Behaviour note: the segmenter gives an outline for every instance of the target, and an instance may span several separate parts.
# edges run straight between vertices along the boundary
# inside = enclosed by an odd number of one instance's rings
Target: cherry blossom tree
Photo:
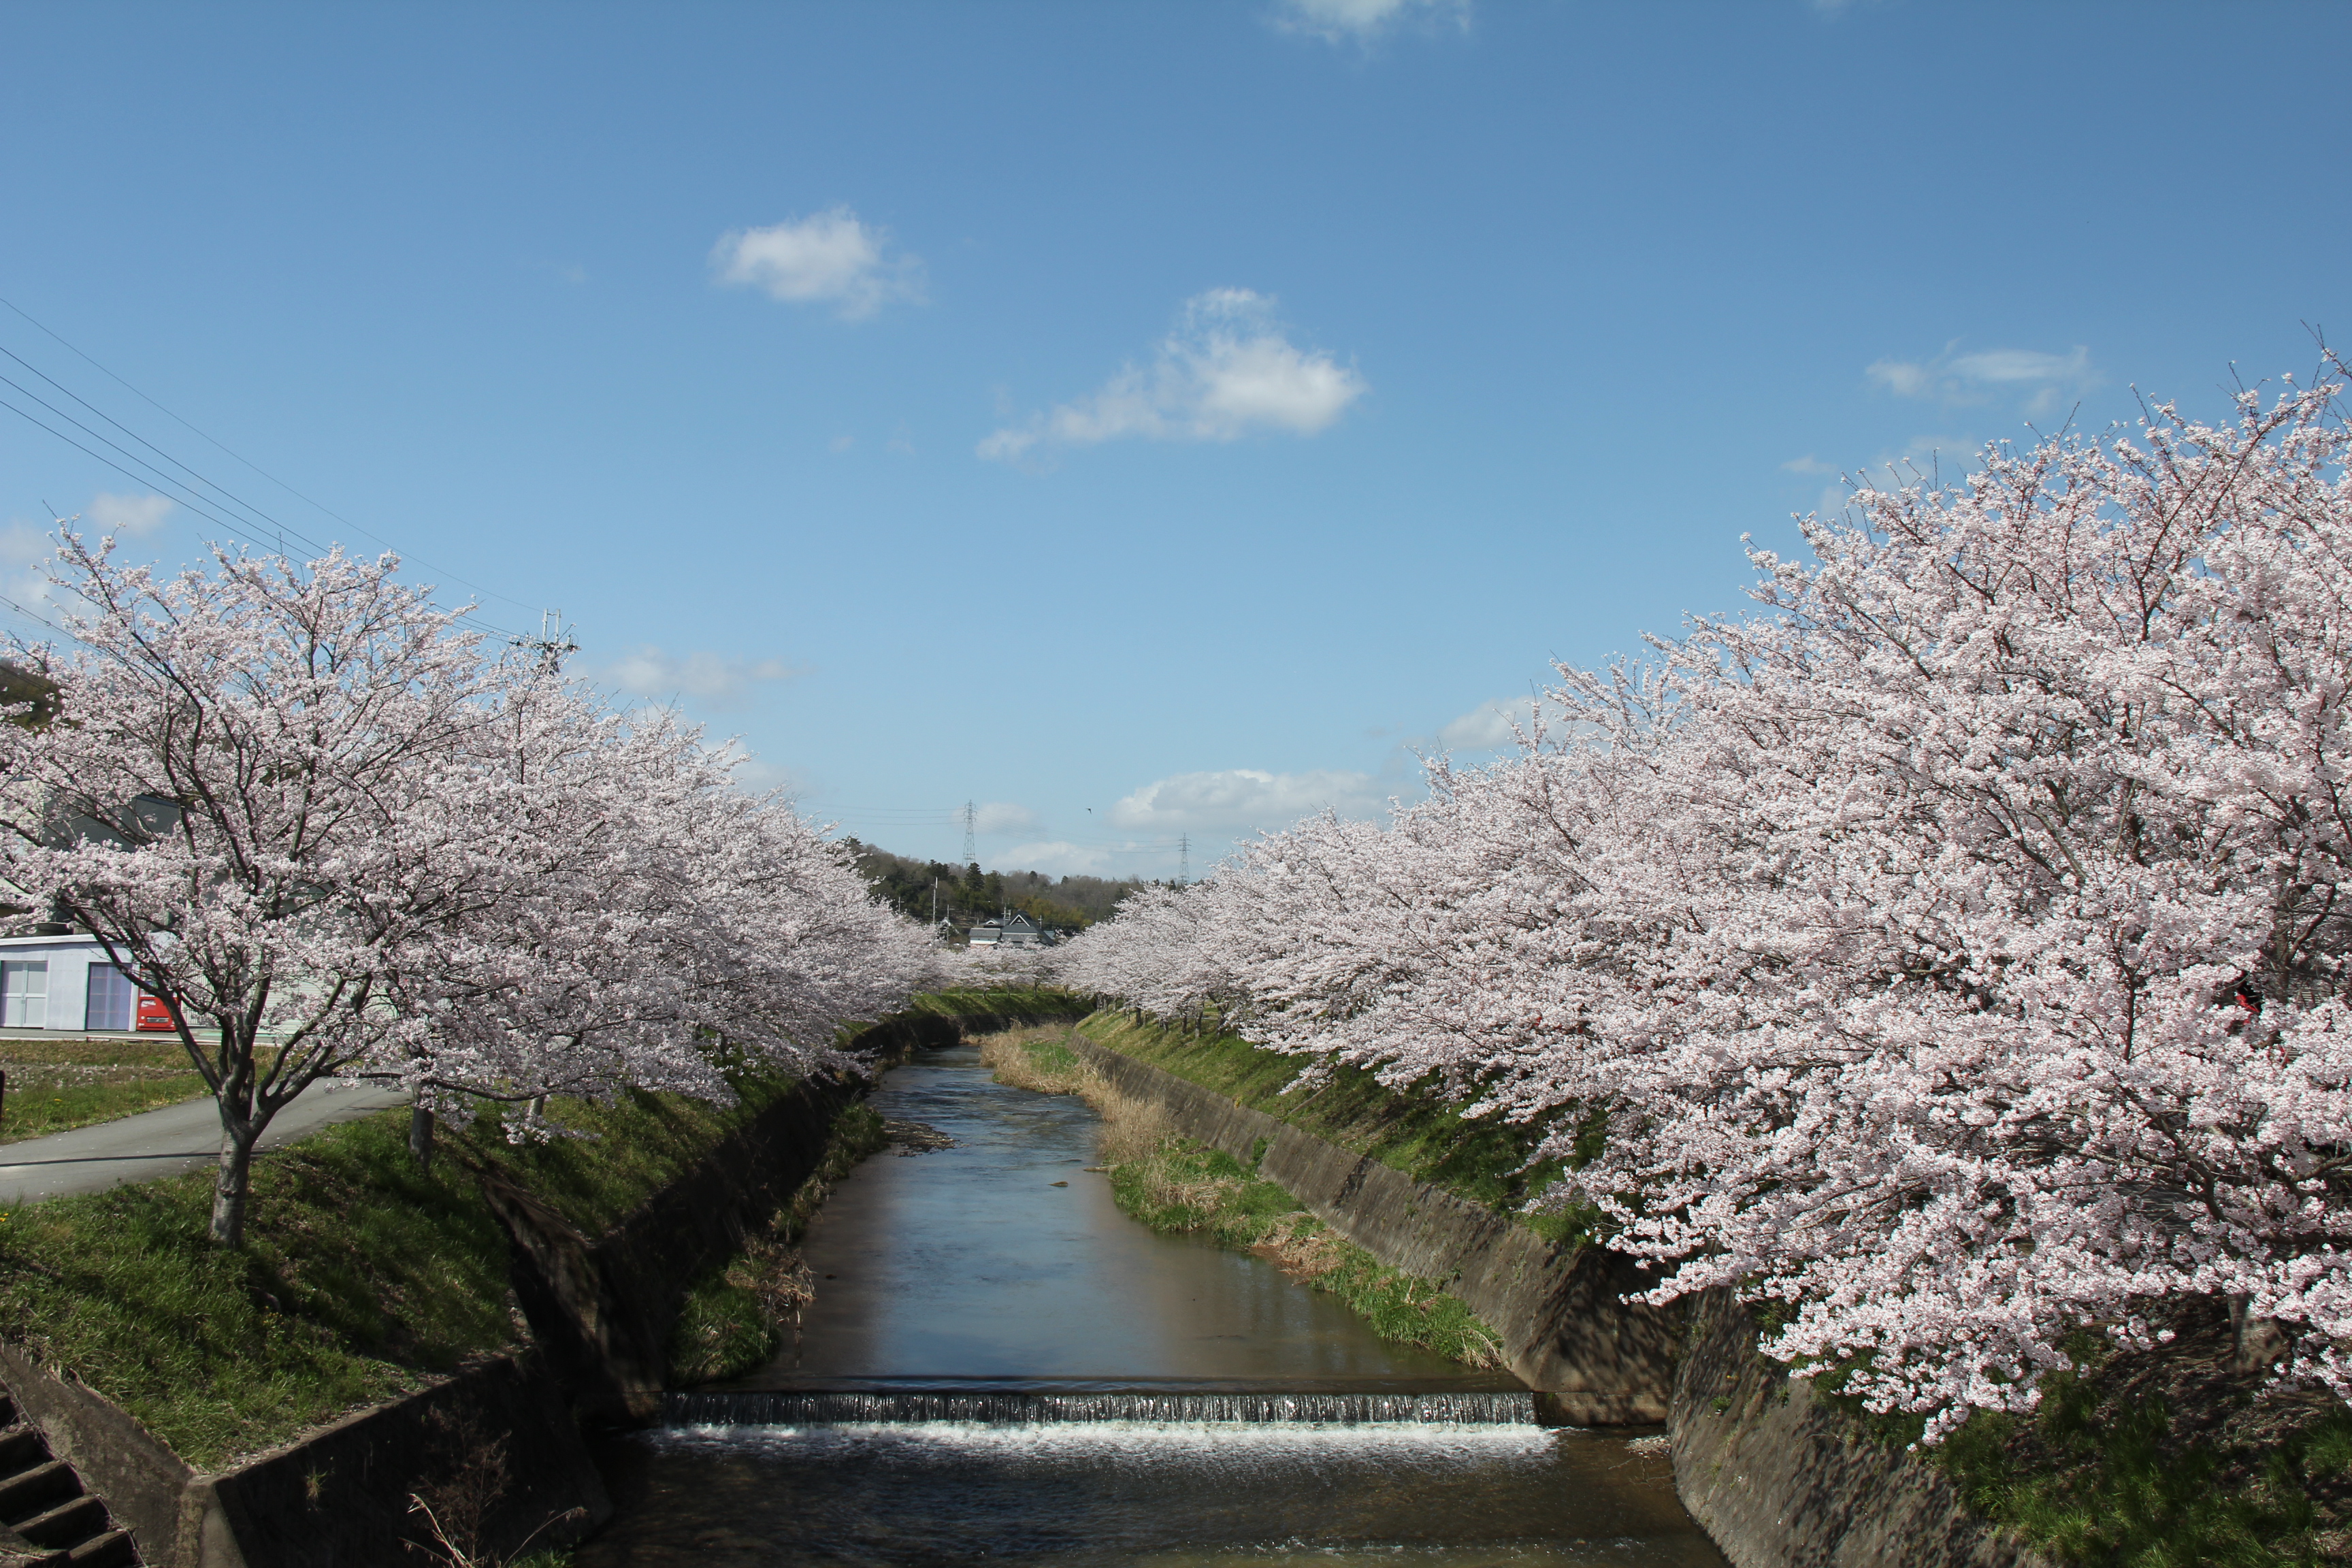
[[[1925,1415],[1932,1438],[1978,1407],[2024,1408],[2084,1325],[2141,1345],[2160,1336],[2147,1306],[2168,1294],[2222,1295],[2243,1323],[2274,1325],[2284,1371],[2351,1394],[2352,1034],[2345,1018],[2352,832],[2342,805],[2352,666],[2352,507],[2345,425],[2326,385],[2240,399],[2231,421],[2209,425],[2158,405],[2134,429],[1991,449],[1961,484],[1858,487],[1845,517],[1808,521],[1809,562],[1755,552],[1760,614],[1698,622],[1641,666],[1562,675],[1533,712],[1520,754],[1484,770],[1432,765],[1432,795],[1381,828],[1318,820],[1268,837],[1174,903],[1092,931],[1063,960],[1073,978],[1165,1015],[1209,1005],[1249,1039],[1308,1059],[1344,1059],[1549,1127],[1558,1157],[1600,1118],[1606,1142],[1551,1197],[1598,1204],[1616,1223],[1613,1244],[1667,1270],[1660,1299],[1721,1284],[1789,1307],[1767,1350],[1800,1364],[1838,1361],[1872,1407]]]
[[[222,552],[211,571],[160,575],[64,531],[56,574],[72,604],[70,647],[16,648],[14,661],[54,684],[52,718],[0,733],[11,784],[0,873],[23,900],[88,929],[140,988],[161,999],[220,1108],[223,1139],[211,1230],[226,1245],[240,1242],[255,1141],[287,1103],[321,1079],[390,1076],[416,1089],[423,1110],[640,1084],[725,1098],[714,1043],[756,1051],[790,1068],[835,1060],[837,1026],[894,1007],[926,973],[927,940],[870,901],[843,857],[779,800],[745,797],[698,733],[658,710],[618,716],[535,662],[492,655],[464,619],[395,580],[396,560],[289,562]]]
[[[433,1021],[404,1058],[374,1069],[417,1090],[420,1158],[436,1110],[467,1114],[478,1100],[539,1101],[554,1093],[598,1099],[626,1084],[727,1099],[723,1063],[749,1057],[793,1072],[856,1067],[835,1043],[845,1022],[881,1017],[933,980],[939,959],[930,935],[872,900],[845,848],[827,841],[779,796],[749,796],[733,786],[734,758],[663,709],[613,714],[587,689],[544,678],[518,684],[484,732],[476,850],[494,865],[487,918],[443,926],[392,982],[397,1006]]]

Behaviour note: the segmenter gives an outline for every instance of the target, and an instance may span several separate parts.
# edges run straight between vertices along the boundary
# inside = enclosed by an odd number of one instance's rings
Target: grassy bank
[[[1104,1117],[1098,1151],[1121,1210],[1157,1231],[1206,1234],[1223,1245],[1265,1257],[1293,1277],[1340,1299],[1384,1340],[1423,1349],[1477,1368],[1500,1365],[1500,1340],[1438,1284],[1390,1268],[1331,1232],[1285,1190],[1220,1151],[1172,1135],[1158,1109],[1121,1094],[1103,1081],[1066,1043],[1066,1026],[1010,1031],[982,1040],[982,1059],[1001,1082],[1042,1092],[1082,1094]]]
[[[583,1136],[509,1146],[494,1118],[446,1134],[431,1171],[419,1171],[406,1150],[406,1112],[397,1111],[331,1129],[256,1161],[247,1247],[229,1252],[208,1240],[209,1173],[20,1207],[0,1219],[0,1333],[120,1403],[194,1465],[214,1468],[353,1408],[406,1394],[476,1356],[511,1347],[519,1332],[508,1309],[508,1245],[466,1163],[499,1166],[591,1237],[607,1229],[785,1088],[772,1080],[752,1086],[740,1105],[726,1109],[668,1095],[628,1094],[610,1105],[552,1101],[549,1118]]]
[[[999,1027],[1023,1026],[1082,1018],[1093,1009],[1088,1000],[1070,993],[1041,987],[963,988],[924,995],[909,1005],[909,1014],[944,1016],[976,1030],[995,1020]]]
[[[548,1120],[575,1135],[510,1145],[496,1116],[445,1131],[431,1171],[419,1171],[407,1152],[405,1110],[331,1128],[256,1160],[246,1250],[224,1251],[206,1237],[213,1181],[208,1172],[0,1213],[0,1335],[117,1401],[194,1465],[210,1468],[285,1441],[312,1425],[418,1388],[473,1358],[514,1347],[521,1331],[509,1307],[509,1247],[467,1166],[497,1166],[592,1238],[607,1231],[792,1087],[788,1079],[746,1070],[734,1075],[740,1103],[722,1107],[672,1095],[630,1092],[607,1104],[552,1100]],[[919,1019],[956,1020],[1076,1004],[1030,993],[985,992],[923,998],[916,1023],[864,1043],[888,1046],[920,1033]]]
[[[0,1038],[0,1070],[6,1078],[5,1097],[0,1097],[0,1144],[86,1126],[204,1096],[207,1089],[176,1037],[47,1038],[32,1037]]]
[[[1125,1012],[1103,1011],[1089,1016],[1079,1027],[1089,1039],[1291,1124],[1325,1142],[1366,1155],[1414,1178],[1512,1217],[1550,1239],[1581,1238],[1592,1217],[1582,1213],[1526,1215],[1520,1207],[1556,1180],[1559,1167],[1553,1162],[1530,1163],[1542,1131],[1494,1117],[1465,1118],[1426,1081],[1401,1090],[1385,1087],[1370,1071],[1336,1066],[1318,1086],[1290,1089],[1307,1060],[1263,1051],[1233,1036],[1187,1031]]]

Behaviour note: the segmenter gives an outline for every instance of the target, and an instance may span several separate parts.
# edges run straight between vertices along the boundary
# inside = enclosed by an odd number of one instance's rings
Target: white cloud
[[[802,771],[788,765],[770,763],[742,749],[739,743],[730,742],[721,749],[722,753],[733,759],[732,780],[738,789],[755,795],[781,789],[792,796],[805,793],[810,782]]]
[[[2087,347],[2078,345],[2064,355],[2015,348],[1953,354],[1957,341],[1935,359],[1925,363],[1883,359],[1866,367],[1865,375],[1898,396],[1937,399],[1949,405],[1985,404],[1999,395],[2030,394],[2024,405],[2027,414],[2042,415],[2100,384],[2099,374],[2089,360]]]
[[[997,858],[1003,867],[1038,871],[1056,876],[1116,876],[1127,874],[1132,857],[1111,848],[1078,845],[1066,841],[1039,841],[1013,847]]]
[[[38,616],[55,597],[54,586],[47,578],[48,563],[55,554],[55,542],[48,533],[20,520],[12,520],[0,530],[0,595]],[[27,627],[26,635],[34,635],[34,629]]]
[[[793,303],[832,303],[843,320],[863,320],[894,300],[920,302],[923,298],[921,262],[910,254],[887,255],[888,232],[863,222],[846,206],[837,205],[810,216],[767,226],[730,231],[717,243],[711,258],[721,282],[758,287],[778,300]]]
[[[83,516],[104,534],[145,537],[161,528],[176,503],[160,495],[122,496],[100,491],[86,507]]]
[[[759,683],[785,679],[799,672],[775,659],[751,660],[730,658],[706,651],[674,657],[656,647],[646,646],[616,661],[604,672],[624,692],[657,700],[680,696],[714,709],[740,706],[748,701]]]
[[[1779,466],[1785,471],[1805,475],[1824,475],[1834,471],[1831,466],[1819,460],[1813,454],[1809,453],[1802,457],[1786,461]]]
[[[1083,446],[1129,437],[1167,440],[1234,440],[1255,430],[1276,429],[1308,437],[1328,428],[1369,386],[1358,372],[1322,352],[1303,350],[1290,342],[1273,317],[1273,300],[1244,289],[1219,289],[1193,297],[1147,368],[1129,364],[1097,393],[988,436],[976,449],[986,459],[1014,460],[1040,445]]]
[[[1386,805],[1386,796],[1370,775],[1354,772],[1328,770],[1281,774],[1256,770],[1240,769],[1178,774],[1150,784],[1113,804],[1108,817],[1118,826],[1162,832],[1279,827],[1328,806],[1348,816],[1376,816]]]
[[[1447,751],[1516,751],[1517,731],[1534,734],[1537,725],[1556,726],[1566,718],[1566,711],[1559,703],[1529,697],[1489,700],[1442,727],[1437,739]]]
[[[1022,833],[1037,831],[1043,825],[1034,811],[1018,804],[1003,802],[981,803],[976,808],[973,822],[976,831],[983,833]]]
[[[1515,705],[1506,700],[1489,701],[1444,725],[1438,733],[1441,742],[1449,749],[1475,750],[1496,750],[1513,745],[1515,721],[1523,726],[1528,721],[1525,702]]]
[[[1272,20],[1281,30],[1319,37],[1331,43],[1367,42],[1406,19],[1449,20],[1467,28],[1470,8],[1469,0],[1279,0]]]

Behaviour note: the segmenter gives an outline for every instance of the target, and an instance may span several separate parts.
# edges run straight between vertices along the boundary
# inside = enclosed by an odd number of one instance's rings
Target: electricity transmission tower
[[[977,865],[976,840],[976,808],[973,803],[968,800],[962,813],[964,829],[963,843],[963,858],[966,865]]]
[[[537,652],[542,672],[549,674],[560,673],[564,657],[578,651],[577,645],[562,626],[561,609],[542,610],[541,626],[537,638],[520,637],[513,639],[512,646],[530,648]]]
[[[1179,888],[1189,884],[1189,834],[1180,835],[1180,873],[1178,880]]]

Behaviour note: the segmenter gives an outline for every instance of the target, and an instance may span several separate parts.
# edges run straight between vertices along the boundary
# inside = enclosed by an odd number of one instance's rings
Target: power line
[[[259,544],[267,542],[259,537],[259,531],[248,523],[223,518],[201,504],[178,492],[172,482],[137,472],[93,449],[1,396],[0,406],[140,485],[160,491],[172,500],[224,530],[228,537]],[[34,395],[2,376],[0,382],[14,388],[68,423],[143,467],[153,468],[118,446]],[[529,640],[476,616],[469,617],[470,623],[485,631],[519,642]],[[324,549],[296,532],[296,538],[323,554]],[[278,542],[281,554],[285,549],[282,536]]]
[[[0,296],[0,304],[121,385],[136,396],[204,440],[261,477],[328,517],[362,534],[387,549],[393,550],[440,577],[455,583],[478,595],[506,602],[520,608],[530,609],[533,607],[523,602],[482,587],[445,570],[430,562],[404,551],[381,535],[356,523],[269,472],[190,422],[119,374],[10,300]],[[43,374],[42,378],[72,396],[70,391]],[[41,373],[10,352],[7,356],[27,365],[37,375]],[[174,458],[171,460],[192,474],[196,471]],[[75,400],[97,412],[93,405],[75,395]],[[134,438],[158,451],[162,451],[133,434]],[[132,434],[118,423],[116,428],[124,428],[126,434]],[[110,418],[108,423],[117,423]],[[0,353],[8,353],[4,348]]]
[[[204,486],[218,491],[228,501],[258,518],[281,534],[290,532],[309,548],[323,552],[323,547],[230,491],[129,428],[2,345],[0,353],[24,367],[66,396]],[[0,384],[6,384],[131,460],[149,468],[155,467],[15,381],[0,375]],[[222,503],[207,496],[206,500],[216,507]]]

